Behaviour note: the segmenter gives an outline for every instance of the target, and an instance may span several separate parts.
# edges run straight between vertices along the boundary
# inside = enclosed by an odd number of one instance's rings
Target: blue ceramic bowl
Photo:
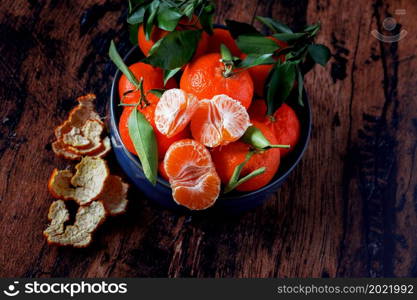
[[[159,176],[155,187],[145,178],[139,159],[128,151],[123,144],[118,129],[119,118],[123,108],[118,106],[120,100],[118,93],[118,84],[121,74],[120,70],[115,73],[112,85],[108,110],[109,114],[109,125],[111,141],[116,158],[121,167],[137,188],[143,192],[147,198],[163,207],[173,210],[180,211],[186,211],[188,210],[176,204],[172,198],[170,185],[166,180]],[[294,107],[301,122],[301,137],[299,142],[294,151],[282,160],[279,170],[271,182],[262,188],[252,192],[239,192],[235,191],[228,194],[220,196],[213,207],[208,210],[218,210],[228,213],[240,213],[254,208],[264,203],[272,193],[276,192],[299,162],[307,146],[309,140],[311,129],[311,110],[306,96],[304,93],[304,107]],[[125,63],[129,65],[139,61],[144,56],[136,45],[129,52],[124,59]]]

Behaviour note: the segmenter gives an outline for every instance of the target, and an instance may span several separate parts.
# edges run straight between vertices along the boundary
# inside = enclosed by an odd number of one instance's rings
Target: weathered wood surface
[[[321,21],[323,26],[319,41],[329,46],[334,56],[326,68],[317,67],[306,77],[306,88],[313,106],[314,127],[310,145],[301,163],[283,186],[266,205],[239,217],[192,217],[180,215],[154,207],[139,193],[133,190],[128,215],[110,220],[96,233],[94,245],[82,250],[47,246],[41,233],[47,223],[46,214],[52,199],[46,188],[46,180],[54,167],[65,167],[68,163],[53,156],[50,146],[53,136],[52,128],[64,119],[77,96],[90,92],[98,93],[100,113],[105,114],[105,106],[114,68],[106,56],[110,39],[114,39],[125,54],[129,47],[125,23],[126,2],[113,0],[65,1],[25,1],[3,0],[0,4],[0,123],[0,276],[47,277],[51,276],[92,277],[112,276],[237,277],[417,276],[417,174],[416,170],[417,94],[416,24],[417,6],[414,0],[364,1],[333,0],[271,1],[218,1],[218,22],[226,18],[252,22],[255,15],[274,16],[298,28],[309,22]],[[370,35],[372,29],[382,30],[382,21],[391,14],[409,34],[404,40],[393,44],[381,43]],[[396,8],[407,9],[404,16],[393,15]]]

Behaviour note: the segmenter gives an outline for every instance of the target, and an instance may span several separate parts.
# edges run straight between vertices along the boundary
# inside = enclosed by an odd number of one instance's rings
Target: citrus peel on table
[[[55,128],[56,141],[52,142],[52,149],[57,156],[67,159],[74,160],[80,160],[84,156],[104,157],[111,149],[110,141],[108,137],[102,138],[101,137],[105,127],[94,107],[94,101],[97,97],[93,94],[87,94],[87,95],[77,98],[78,105],[72,109],[67,120],[62,124]]]
[[[95,109],[93,102],[96,98],[94,94],[90,94],[77,98],[78,105],[72,109],[67,120],[55,129],[56,141],[52,143],[52,148],[56,156],[72,160],[81,160],[75,166],[75,172],[68,169],[62,170],[54,169],[48,182],[48,189],[54,198],[59,199],[52,203],[49,209],[48,218],[50,223],[43,233],[48,243],[61,246],[71,246],[79,248],[89,246],[92,240],[92,234],[105,220],[107,216],[119,215],[126,212],[128,201],[127,196],[129,185],[122,180],[120,176],[111,175],[107,163],[103,158],[111,149],[110,139],[105,135],[105,126]],[[76,201],[78,208],[73,224],[65,224],[71,219],[65,201]]]

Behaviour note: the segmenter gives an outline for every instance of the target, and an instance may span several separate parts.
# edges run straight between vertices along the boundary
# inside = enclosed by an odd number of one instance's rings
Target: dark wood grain
[[[126,2],[113,0],[65,1],[21,1],[3,0],[0,4],[0,123],[0,277],[42,277],[59,276],[82,277],[167,277],[295,277],[378,276],[417,276],[417,174],[416,170],[417,126],[417,62],[416,58],[417,4],[411,0],[368,1],[292,0],[272,1],[261,0],[217,1],[217,23],[227,18],[253,23],[255,14],[280,18],[297,29],[310,22],[321,21],[323,29],[317,41],[330,46],[332,59],[326,68],[317,67],[306,78],[306,86],[313,109],[313,132],[311,142],[301,163],[283,186],[264,206],[240,216],[197,216],[178,215],[153,206],[136,190],[131,190],[129,210],[126,216],[110,219],[97,232],[93,245],[86,249],[57,248],[46,245],[42,232],[47,224],[46,214],[52,199],[46,188],[46,181],[54,167],[63,168],[69,163],[53,156],[50,145],[53,138],[52,128],[64,120],[76,97],[92,91],[99,96],[98,109],[104,115],[111,79],[115,69],[107,57],[108,42],[114,38],[123,54],[130,48],[125,22]],[[384,32],[381,22],[398,8],[406,9],[406,16],[394,16],[409,34],[404,40],[394,44],[382,43],[372,37],[369,32],[374,28]],[[114,171],[118,172],[116,163],[110,158]]]

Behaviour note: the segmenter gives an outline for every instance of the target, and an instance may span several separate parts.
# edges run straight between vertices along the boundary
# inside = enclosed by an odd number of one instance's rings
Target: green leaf
[[[291,44],[308,35],[305,33],[277,33],[272,35],[274,37],[281,41],[284,41],[290,44]]]
[[[197,45],[201,35],[201,30],[185,30],[183,31],[175,31],[171,32],[161,39],[156,51],[155,51],[148,57],[144,61],[154,66],[170,70],[176,69],[181,67],[191,60],[197,47]]]
[[[164,70],[164,87],[170,78],[171,78],[181,70],[180,66],[179,68],[178,68],[171,70]]]
[[[258,16],[255,18],[258,20],[269,28],[274,32],[277,33],[293,33],[293,31],[286,25],[276,20],[270,18]]]
[[[234,39],[241,35],[253,35],[262,36],[261,33],[256,30],[252,25],[245,23],[235,21],[231,20],[226,20],[227,27],[231,34]]]
[[[317,34],[321,27],[321,24],[319,23],[315,23],[317,24],[313,24],[308,26],[304,29],[304,32],[306,32],[311,36],[315,36]]]
[[[137,45],[138,43],[138,34],[139,24],[128,24],[129,35],[129,39],[130,41],[133,45]]]
[[[193,14],[194,14],[195,4],[196,3],[190,2],[184,7],[183,12],[183,14],[187,16],[190,20],[191,19]]]
[[[242,137],[242,141],[250,145],[256,149],[261,150],[267,150],[273,148],[290,148],[290,146],[288,145],[279,145],[271,144],[269,140],[265,137],[261,130],[259,129],[255,126],[250,126],[245,132],[243,136]]]
[[[265,54],[272,53],[280,48],[274,41],[263,36],[249,35],[241,35],[237,38],[236,42],[238,46],[241,51],[248,54],[252,53],[257,54]]]
[[[149,40],[151,36],[152,31],[154,24],[154,22],[158,12],[160,2],[159,0],[155,0],[150,3],[150,5],[146,8],[143,21],[144,22],[144,26],[145,36],[147,40]]]
[[[110,44],[109,52],[109,56],[113,62],[117,67],[127,78],[131,83],[137,87],[139,87],[139,81],[126,65],[123,60],[120,56],[116,48],[114,41],[112,40]]]
[[[303,84],[304,84],[303,80],[303,76],[301,71],[297,66],[297,74],[298,92],[298,102],[300,106],[304,107],[303,94]]]
[[[233,57],[230,51],[227,47],[226,45],[222,44],[220,46],[220,53],[223,61],[231,62],[233,61]]]
[[[239,68],[248,68],[259,65],[266,65],[273,64],[277,61],[274,58],[272,53],[268,54],[261,54],[263,55],[255,54],[248,54],[245,59],[240,62],[236,67]]]
[[[145,12],[146,8],[146,6],[141,6],[143,7],[139,7],[138,9],[128,16],[127,21],[128,23],[132,25],[135,24],[139,24],[143,22]]]
[[[215,6],[214,4],[210,4],[204,7],[199,19],[201,25],[204,30],[205,31],[209,34],[212,34],[213,30],[213,17],[215,10]]]
[[[308,46],[308,52],[315,62],[323,66],[325,66],[328,61],[330,58],[331,54],[329,49],[325,46],[321,44],[314,44]]]
[[[285,62],[284,64],[276,64],[270,75],[269,79],[267,83],[267,91],[266,95],[267,105],[267,114],[272,116],[275,112],[288,97],[290,93],[293,88],[296,74],[296,65],[291,62]]]
[[[157,178],[158,158],[158,153],[156,137],[152,127],[143,114],[136,109],[133,109],[129,117],[128,122],[129,135],[133,143],[135,149],[138,154],[140,160],[142,165],[145,176],[150,182],[155,186]]]
[[[152,89],[148,91],[148,93],[152,93],[153,94],[159,98],[161,97],[166,90],[167,89]]]
[[[236,166],[232,175],[227,185],[224,190],[224,193],[227,193],[231,191],[241,184],[242,184],[252,178],[261,174],[265,172],[266,168],[262,167],[254,171],[240,179],[239,178],[242,170],[244,166],[250,159],[255,153],[255,151],[249,151],[246,156],[244,161],[240,164]]]
[[[166,8],[159,12],[159,13],[157,17],[158,25],[158,27],[164,30],[169,31],[173,31],[176,27],[179,21],[182,16],[183,15],[176,10],[177,9],[171,8]]]

